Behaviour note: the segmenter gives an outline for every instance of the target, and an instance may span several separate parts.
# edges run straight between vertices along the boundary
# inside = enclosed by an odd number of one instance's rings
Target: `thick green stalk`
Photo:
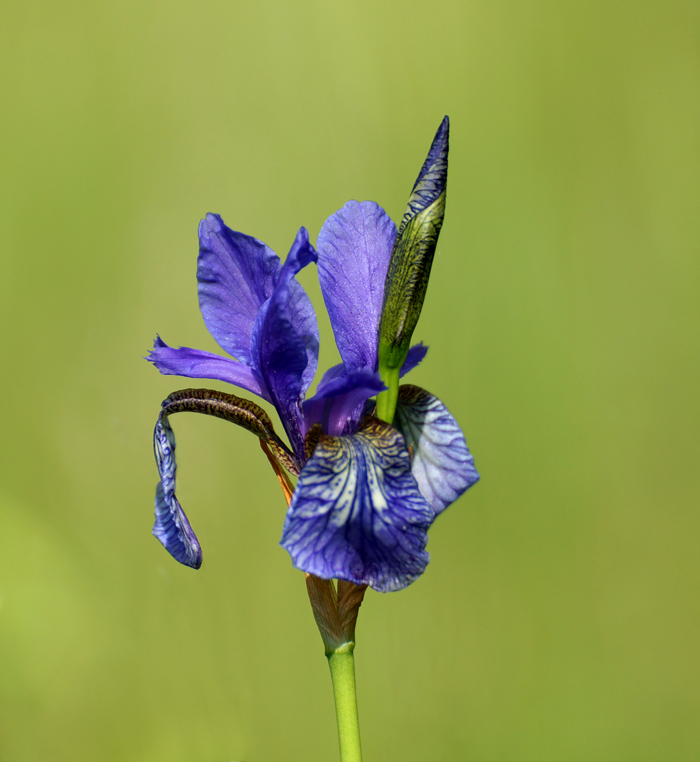
[[[392,425],[398,400],[399,386],[399,379],[400,367],[385,369],[381,367],[381,378],[388,390],[382,392],[377,396],[376,407],[376,416],[380,419]]]
[[[356,693],[353,649],[354,643],[347,643],[327,655],[332,679],[335,702],[341,762],[358,762],[362,761]]]

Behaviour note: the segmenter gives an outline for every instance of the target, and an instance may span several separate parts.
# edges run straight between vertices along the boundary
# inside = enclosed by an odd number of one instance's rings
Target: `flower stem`
[[[383,368],[380,361],[380,370],[381,378],[387,389],[387,390],[378,394],[376,404],[376,417],[390,424],[393,423],[399,392],[399,368]]]
[[[341,762],[358,762],[362,761],[356,694],[353,648],[354,644],[345,644],[327,655],[333,684],[338,731]]]

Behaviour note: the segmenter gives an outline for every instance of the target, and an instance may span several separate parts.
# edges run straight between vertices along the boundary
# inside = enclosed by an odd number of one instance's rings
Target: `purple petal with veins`
[[[366,584],[381,592],[398,590],[407,586],[423,573],[430,558],[425,550],[428,528],[434,519],[434,511],[421,495],[411,472],[411,464],[403,438],[395,428],[375,419],[352,435],[340,437],[322,437],[301,473],[286,517],[281,544],[290,553],[295,567],[325,579],[341,578],[359,585]]]
[[[442,402],[430,393],[416,386],[404,385],[399,388],[399,397],[396,411],[395,424],[412,450],[412,471],[422,494],[438,515],[480,478],[474,466],[474,460],[468,448],[463,434],[458,424]]]
[[[177,561],[192,568],[198,569],[202,562],[202,551],[196,536],[175,495],[176,471],[174,434],[167,419],[160,415],[154,433],[154,448],[160,480],[156,488],[155,509],[155,523],[153,529],[153,534]]]
[[[199,227],[200,250],[197,269],[199,304],[206,326],[219,345],[230,355],[246,365],[251,365],[252,361],[250,352],[252,331],[259,311],[264,302],[271,296],[282,265],[276,254],[261,241],[228,228],[219,215],[208,214]]]
[[[318,330],[313,309],[308,302],[308,310],[298,291],[302,288],[295,282],[295,276],[301,269],[317,259],[316,252],[309,243],[307,230],[301,228],[286,260],[272,295],[259,312],[252,334],[251,352],[254,364],[260,372],[289,437],[293,449],[296,453],[303,452],[301,402],[316,369],[318,350]]]
[[[318,258],[319,280],[340,354],[348,370],[364,368],[376,371],[378,334],[386,276],[397,228],[383,209],[373,202],[348,201],[341,209],[326,220],[318,237]]]

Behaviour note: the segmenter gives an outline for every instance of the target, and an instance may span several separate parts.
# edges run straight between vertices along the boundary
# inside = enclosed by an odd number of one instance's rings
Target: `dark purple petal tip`
[[[402,377],[419,365],[425,357],[429,348],[421,342],[411,347],[408,352],[407,356],[400,370],[400,377]]]
[[[184,347],[175,348],[168,345],[157,335],[153,349],[145,359],[153,363],[163,375],[177,375],[186,377],[218,380],[241,387],[269,401],[270,395],[261,374],[255,369],[231,359],[203,351]]]
[[[449,117],[445,116],[435,135],[428,154],[414,185],[408,206],[399,229],[399,236],[403,232],[408,220],[433,204],[445,190],[447,181],[447,175],[449,144]]]

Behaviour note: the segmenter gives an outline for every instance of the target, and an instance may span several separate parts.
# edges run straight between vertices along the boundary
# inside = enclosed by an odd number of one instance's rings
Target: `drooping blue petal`
[[[441,401],[425,390],[412,385],[400,386],[395,421],[396,427],[400,430],[412,452],[412,472],[423,496],[438,515],[479,479],[474,463],[459,425]]]
[[[183,347],[176,348],[170,347],[158,336],[154,343],[154,347],[146,359],[153,363],[162,374],[183,376],[192,378],[215,379],[241,387],[271,402],[265,382],[258,371],[239,362],[207,352]]]
[[[170,553],[180,562],[193,568],[199,568],[202,561],[202,552],[198,541],[176,497],[176,481],[175,438],[168,419],[175,413],[197,413],[222,419],[234,423],[258,437],[275,471],[279,475],[283,469],[295,475],[299,473],[296,459],[276,433],[268,415],[256,403],[220,391],[208,389],[185,389],[171,394],[163,401],[154,432],[154,449],[160,480],[156,489],[155,513],[156,517],[153,533]]]
[[[316,423],[321,423],[324,433],[334,437],[353,432],[357,426],[363,414],[365,400],[383,391],[385,387],[377,374],[368,370],[356,370],[348,373],[341,373],[321,386],[316,395],[303,403],[304,419],[304,430],[306,431]],[[323,377],[326,381],[328,373]]]
[[[196,536],[175,495],[176,471],[174,434],[167,419],[160,415],[154,433],[154,449],[160,480],[156,489],[154,535],[177,561],[192,568],[198,569],[202,562],[202,551]]]
[[[261,306],[272,294],[276,280],[282,265],[276,254],[261,241],[228,228],[219,215],[208,214],[199,227],[200,250],[197,270],[198,288],[200,308],[207,328],[220,346],[241,363],[251,365],[250,345],[253,327]]]
[[[301,400],[316,370],[318,351],[318,330],[314,311],[303,290],[294,277],[302,268],[317,260],[316,252],[309,243],[307,230],[301,228],[282,269],[271,297],[261,308],[253,330],[251,347],[253,362],[260,371],[270,395],[270,399],[277,409],[296,453],[303,452],[303,443],[300,432],[301,422]]]
[[[301,472],[286,518],[281,544],[290,554],[296,568],[326,579],[341,578],[359,585],[368,584],[380,592],[397,590],[410,585],[424,570],[430,558],[425,550],[428,528],[434,519],[434,512],[422,496],[412,475],[410,460],[403,438],[395,428],[375,419],[368,419],[357,433],[343,437],[322,436],[313,454]]]
[[[376,371],[378,333],[386,276],[397,228],[384,210],[375,203],[350,201],[325,221],[318,238],[318,258],[319,280],[339,351],[348,371],[363,368]]]

